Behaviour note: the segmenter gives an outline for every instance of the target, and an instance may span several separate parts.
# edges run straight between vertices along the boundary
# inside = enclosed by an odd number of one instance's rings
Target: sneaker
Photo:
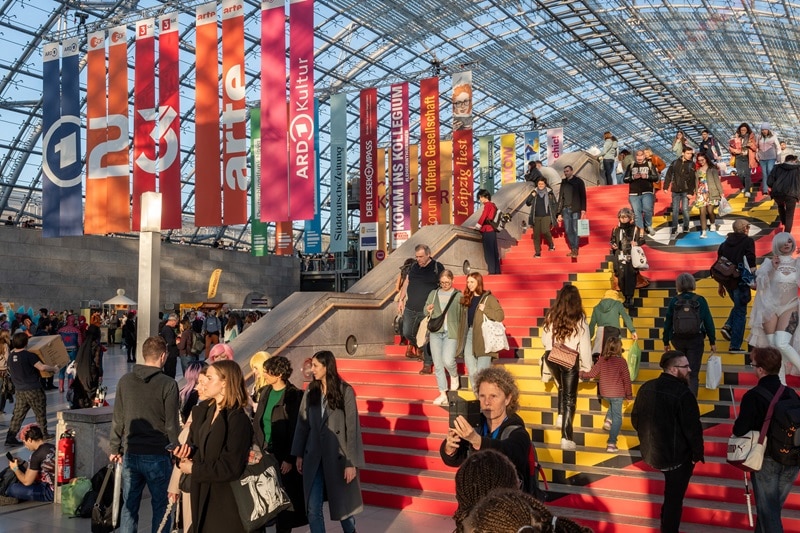
[[[606,418],[603,425],[603,429],[606,431],[609,431],[611,427],[611,420],[607,419]]]
[[[422,369],[419,372],[420,375],[429,375],[433,373],[432,365],[423,365]]]
[[[558,415],[556,419],[555,426],[559,428],[561,427],[563,422],[563,418],[561,414],[558,414]]]
[[[751,193],[749,192],[745,192],[744,195],[744,197],[749,198],[751,197]]]
[[[704,230],[703,230],[700,235],[700,238],[703,239],[707,238],[707,232]]]
[[[460,378],[457,376],[455,376],[450,378],[450,390],[459,390],[460,386]]]
[[[445,391],[441,391],[439,396],[435,399],[432,401],[433,405],[442,406],[444,406],[448,404],[448,400],[447,395]]]
[[[676,227],[674,229],[673,227],[671,232],[673,235],[677,235],[680,234],[680,229]]]
[[[561,438],[561,449],[567,451],[572,451],[576,450],[576,443],[573,441],[569,440],[565,438]]]
[[[740,347],[741,348],[729,348],[729,353],[736,354],[743,354],[748,353],[747,350],[744,349]]]
[[[656,233],[652,226],[648,226],[646,229],[646,233],[651,236],[656,234],[654,233]]]
[[[532,256],[535,258],[539,258],[541,257],[541,253],[536,253]]]
[[[715,222],[715,231],[719,231],[721,227],[721,223],[719,222]]]
[[[555,251],[555,246],[550,246],[549,249],[550,252]]]
[[[722,337],[726,340],[729,341],[731,340],[731,327],[728,325],[726,325],[722,327],[720,332]]]
[[[22,442],[18,440],[14,437],[10,436],[6,438],[5,443],[6,447],[18,447],[23,446],[23,442]]]
[[[606,450],[607,453],[618,453],[618,449],[616,445],[614,444],[608,444]]]

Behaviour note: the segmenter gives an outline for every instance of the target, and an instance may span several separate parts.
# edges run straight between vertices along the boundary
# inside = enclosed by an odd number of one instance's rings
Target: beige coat
[[[494,358],[498,358],[498,352],[485,353],[484,340],[481,325],[485,315],[488,319],[500,322],[504,321],[504,312],[497,298],[489,291],[485,291],[480,297],[485,306],[483,311],[479,308],[476,309],[473,323],[473,353],[475,357],[488,356]],[[463,356],[468,331],[467,322],[468,307],[461,305],[461,318],[458,333],[458,339],[457,356]]]

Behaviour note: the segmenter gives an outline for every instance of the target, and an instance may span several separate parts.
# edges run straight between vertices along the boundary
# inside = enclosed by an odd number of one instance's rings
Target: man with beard
[[[637,430],[643,459],[651,467],[662,471],[665,477],[664,496],[661,512],[661,533],[679,533],[683,501],[695,465],[699,460],[704,462],[703,433],[697,400],[688,387],[690,368],[689,361],[682,352],[671,350],[661,355],[660,366],[663,371],[659,377],[644,384],[637,394],[631,414],[632,425]]]

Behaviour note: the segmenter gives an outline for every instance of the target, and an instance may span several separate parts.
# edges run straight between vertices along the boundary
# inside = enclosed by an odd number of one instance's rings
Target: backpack
[[[767,454],[780,464],[791,466],[800,464],[800,414],[800,398],[792,389],[786,389],[791,391],[791,398],[780,398],[775,404],[771,422],[767,432]],[[754,389],[768,401],[772,401],[773,395],[761,386]]]
[[[499,232],[503,230],[506,224],[510,221],[512,217],[510,213],[503,212],[498,208],[496,208],[496,212],[493,218],[487,221],[489,225],[493,228],[495,232]]]
[[[736,264],[735,264],[724,256],[720,256],[715,262],[710,269],[710,276],[716,281],[724,285],[728,285],[732,282],[738,280],[740,276],[739,270]]]
[[[529,471],[526,479],[523,480],[523,489],[539,501],[543,502],[547,501],[547,497],[548,483],[543,468],[539,462],[534,443],[531,438],[531,445],[529,450],[528,463]],[[513,432],[519,428],[524,429],[527,435],[528,429],[522,426],[515,425],[506,427],[500,436],[500,440],[504,440],[510,436]],[[537,476],[541,477],[544,486],[544,490],[540,489]]]
[[[697,295],[693,295],[689,298],[676,297],[676,301],[673,313],[673,334],[679,337],[683,337],[696,335],[701,332],[702,320],[700,316],[700,303]]]
[[[192,345],[190,351],[192,355],[200,355],[205,348],[205,344],[204,340],[201,335],[192,331],[188,330],[186,331],[190,331],[193,336],[193,340]]]

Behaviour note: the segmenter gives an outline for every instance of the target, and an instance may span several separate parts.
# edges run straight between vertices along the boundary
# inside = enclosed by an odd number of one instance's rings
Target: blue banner
[[[524,150],[525,170],[527,170],[527,163],[534,160],[538,160],[539,144],[539,135],[538,131],[524,132]]]
[[[314,102],[315,106],[314,129],[315,180],[314,215],[312,219],[305,221],[304,240],[304,253],[309,254],[315,254],[322,253],[322,242],[320,192],[320,175],[319,122],[319,101],[315,98]]]
[[[79,77],[79,44],[77,38],[63,41],[63,53],[59,53],[59,43],[49,43],[43,46],[43,136],[42,140],[43,162],[43,191],[42,195],[43,211],[43,237],[80,236],[83,232],[82,220],[83,214],[81,177],[82,173]],[[60,55],[64,57],[59,66]],[[59,80],[59,68],[62,74]]]

